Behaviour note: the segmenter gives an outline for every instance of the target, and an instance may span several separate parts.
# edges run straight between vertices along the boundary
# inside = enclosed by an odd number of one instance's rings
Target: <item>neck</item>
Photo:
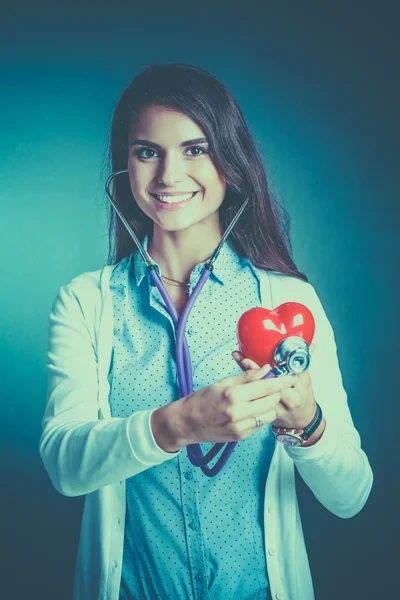
[[[148,252],[152,258],[160,267],[162,275],[175,280],[186,283],[188,282],[192,271],[195,266],[208,260],[218,245],[222,238],[222,232],[218,226],[215,230],[205,229],[198,226],[195,232],[193,227],[182,231],[166,231],[154,225],[153,236],[148,246]]]

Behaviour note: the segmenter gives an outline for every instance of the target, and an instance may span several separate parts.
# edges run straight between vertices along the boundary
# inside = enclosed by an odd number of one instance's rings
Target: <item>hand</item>
[[[174,402],[176,406],[175,437],[178,447],[201,442],[230,442],[244,439],[258,431],[254,417],[259,416],[265,425],[275,421],[277,417],[277,407],[281,399],[283,392],[288,390],[297,380],[297,375],[284,375],[278,378],[262,379],[270,369],[270,365],[264,365],[261,369],[257,366],[237,375],[223,379],[211,385],[196,391]]]
[[[308,370],[297,375],[297,380],[290,386],[282,390],[280,401],[275,408],[276,412],[276,418],[272,423],[273,426],[301,429],[305,427],[310,423],[314,416],[317,408],[312,387],[311,377]],[[232,356],[243,370],[248,372],[254,369],[259,369],[259,365],[250,359],[244,357],[240,351],[233,351]],[[311,344],[310,349],[310,355],[315,348],[315,344]],[[284,376],[278,376],[277,379],[279,379]]]

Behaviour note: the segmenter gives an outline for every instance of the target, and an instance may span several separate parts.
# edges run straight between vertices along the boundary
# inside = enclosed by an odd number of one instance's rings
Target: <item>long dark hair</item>
[[[219,209],[219,215],[222,231],[225,231],[248,195],[249,202],[228,237],[240,257],[247,257],[256,267],[275,271],[307,281],[306,275],[299,272],[291,256],[290,219],[286,210],[272,195],[269,189],[264,167],[240,108],[227,88],[213,75],[198,67],[182,63],[167,64],[152,64],[136,76],[125,90],[116,105],[111,124],[109,158],[112,172],[128,168],[128,133],[130,124],[140,116],[140,111],[151,105],[160,105],[170,107],[187,115],[202,129],[209,142],[210,155],[217,170],[226,178],[227,184],[225,197]],[[139,207],[133,198],[127,174],[120,174],[113,180],[114,200],[140,241],[148,234],[150,240],[153,230],[153,222]],[[108,264],[114,264],[137,250],[137,246],[109,202],[109,249]]]

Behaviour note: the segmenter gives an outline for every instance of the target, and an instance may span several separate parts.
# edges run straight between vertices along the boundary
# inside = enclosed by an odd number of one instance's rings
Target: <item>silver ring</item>
[[[261,418],[254,416],[254,417],[256,421],[256,427],[259,427],[263,425],[263,420],[262,422]]]

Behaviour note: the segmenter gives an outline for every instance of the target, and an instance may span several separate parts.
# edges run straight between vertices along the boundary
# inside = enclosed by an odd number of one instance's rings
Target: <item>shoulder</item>
[[[326,335],[331,336],[332,329],[325,304],[321,299],[320,294],[316,289],[313,284],[292,276],[288,276],[275,271],[268,272],[270,278],[272,302],[272,306],[276,307],[286,302],[298,302],[308,307],[312,313],[316,322],[316,327],[319,332],[323,330]]]
[[[53,306],[61,303],[65,308],[79,305],[80,309],[85,313],[90,312],[102,304],[105,286],[108,285],[111,272],[115,265],[108,265],[102,268],[92,271],[88,271],[80,274],[74,277],[67,283],[60,287]]]
[[[315,294],[315,290],[312,284],[294,276],[290,276],[277,271],[265,271],[268,275],[271,287],[271,291],[276,298],[279,299],[279,304],[288,301],[310,300]]]
[[[90,271],[82,273],[74,277],[66,284],[63,287],[67,290],[78,295],[86,293],[100,288],[102,273],[103,269],[97,269],[99,270]]]
[[[92,294],[100,291],[105,279],[109,280],[111,272],[115,265],[108,265],[97,270],[85,272],[76,276],[65,285],[63,287],[77,296],[83,296]]]
[[[259,278],[260,284],[264,290],[264,295],[270,294],[271,305],[275,307],[285,302],[294,301],[300,302],[307,305],[312,304],[319,303],[319,299],[316,290],[311,282],[292,275],[285,274],[280,271],[264,268],[257,267],[252,263],[249,262],[255,275]]]

